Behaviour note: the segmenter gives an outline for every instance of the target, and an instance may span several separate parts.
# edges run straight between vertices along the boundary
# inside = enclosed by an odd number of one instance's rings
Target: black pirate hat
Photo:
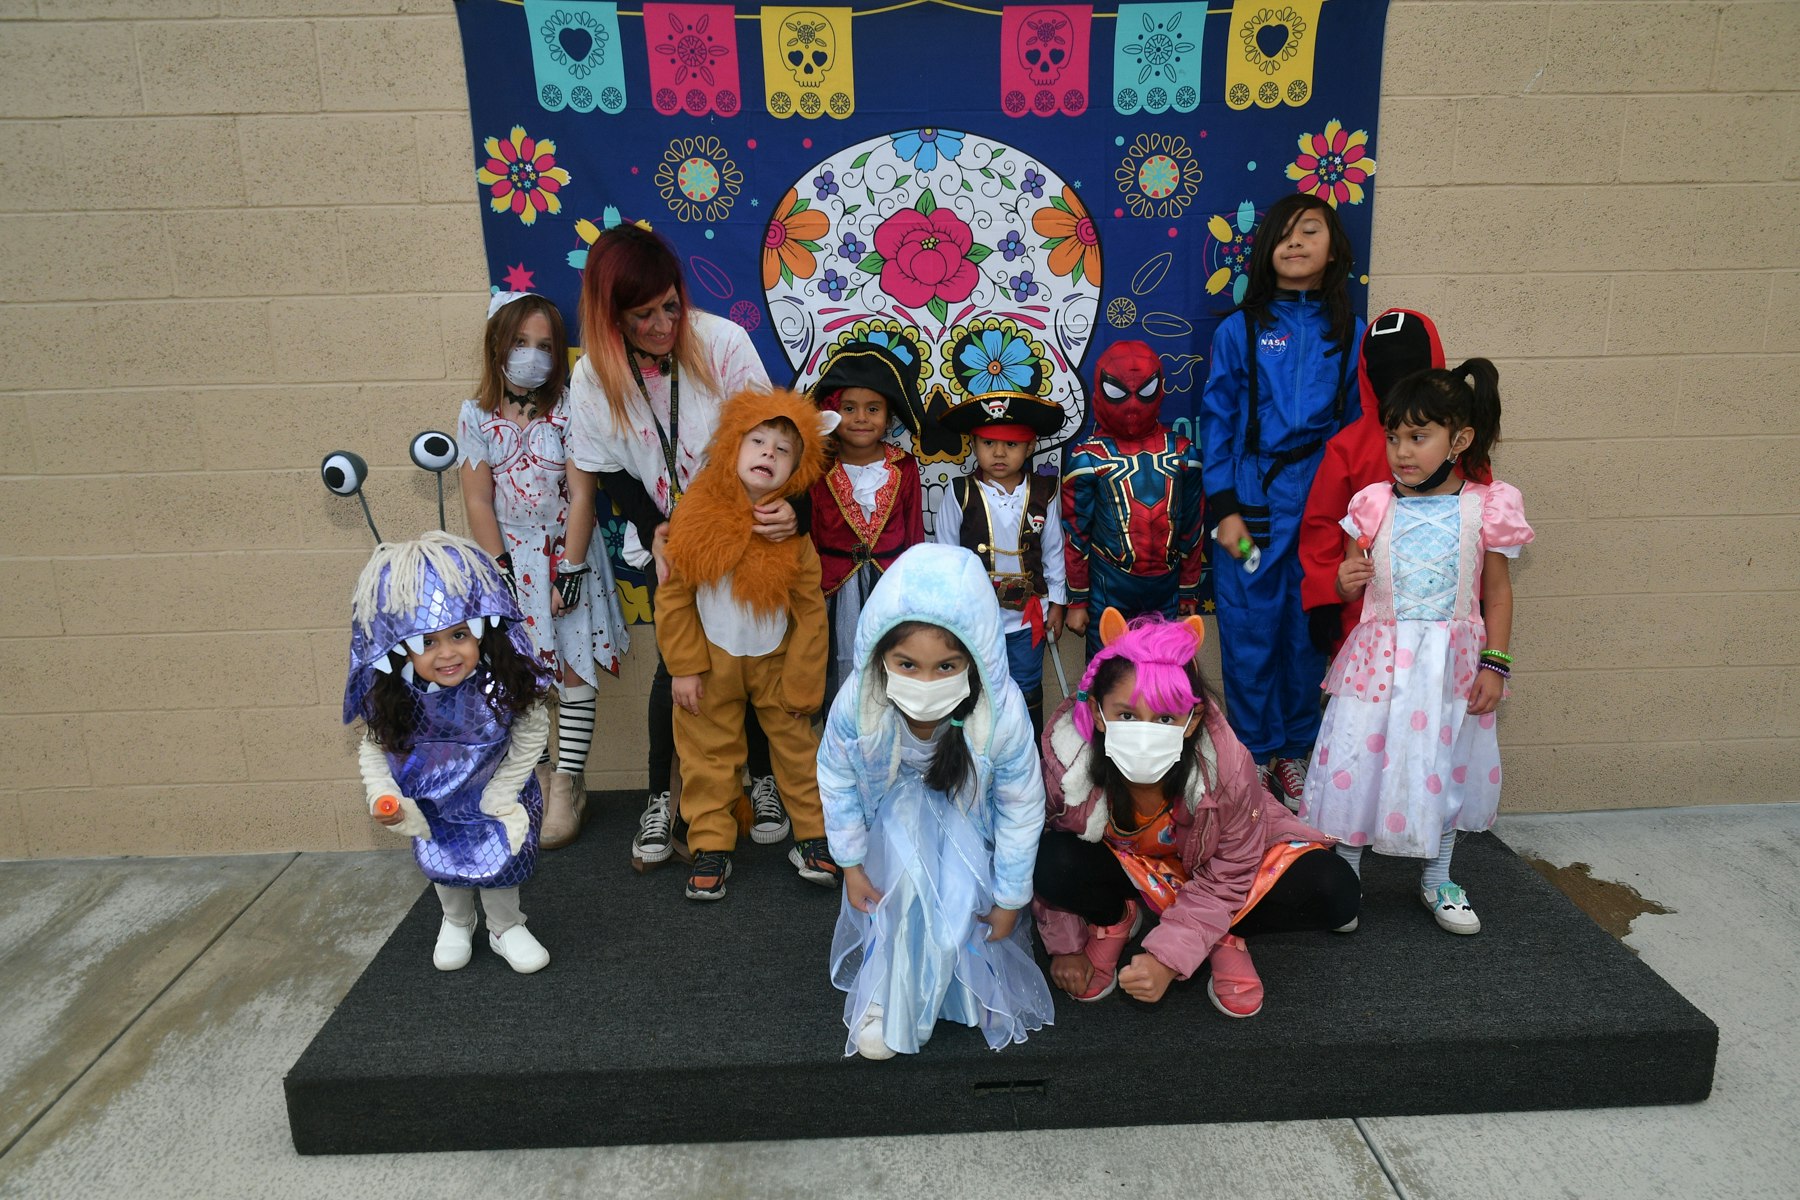
[[[848,387],[864,387],[888,398],[892,416],[915,434],[919,431],[919,415],[922,410],[919,388],[921,366],[917,347],[905,338],[877,331],[868,338],[849,341],[834,349],[825,365],[824,372],[813,388],[813,396],[822,408],[834,408],[833,393]]]
[[[993,391],[974,396],[951,407],[938,416],[938,423],[948,431],[968,436],[990,436],[1010,440],[1028,440],[1019,435],[1028,430],[1032,436],[1041,437],[1055,434],[1063,423],[1064,413],[1060,405],[1045,397],[1017,391]],[[990,428],[995,432],[983,434]]]

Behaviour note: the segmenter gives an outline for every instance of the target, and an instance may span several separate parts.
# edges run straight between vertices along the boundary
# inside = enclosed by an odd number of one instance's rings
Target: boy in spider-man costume
[[[1202,575],[1203,492],[1200,459],[1194,444],[1159,423],[1165,381],[1156,351],[1142,341],[1125,341],[1110,346],[1098,359],[1093,402],[1095,433],[1066,452],[1062,510],[1069,600],[1066,628],[1086,635],[1089,657],[1099,651],[1098,624],[1089,625],[1088,611],[1116,608],[1128,618],[1155,612],[1170,618],[1195,612]]]

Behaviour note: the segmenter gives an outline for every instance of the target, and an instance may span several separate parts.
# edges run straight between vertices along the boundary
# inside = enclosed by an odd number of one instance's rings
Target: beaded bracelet
[[[1503,651],[1488,649],[1481,652],[1480,657],[1484,659],[1492,659],[1502,663],[1509,667],[1513,665],[1514,659],[1511,655]]]
[[[1479,669],[1490,671],[1497,673],[1504,679],[1510,680],[1510,670],[1507,668],[1497,663],[1483,660],[1479,665]]]

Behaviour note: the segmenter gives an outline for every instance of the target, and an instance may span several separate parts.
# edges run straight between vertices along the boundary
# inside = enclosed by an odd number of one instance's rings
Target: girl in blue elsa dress
[[[996,596],[981,561],[962,547],[928,544],[905,551],[879,580],[862,609],[855,636],[855,665],[829,711],[818,759],[818,779],[831,854],[844,869],[845,889],[831,953],[832,983],[845,993],[846,1053],[876,1060],[918,1051],[940,1019],[977,1027],[996,1051],[1053,1021],[1051,992],[1032,955],[1027,908],[1045,804],[1038,754],[1022,695],[1010,677]]]

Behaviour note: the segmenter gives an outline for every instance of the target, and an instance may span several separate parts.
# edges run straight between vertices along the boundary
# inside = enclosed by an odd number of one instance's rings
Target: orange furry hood
[[[835,414],[821,414],[809,397],[789,390],[741,391],[725,402],[703,466],[681,498],[671,524],[667,553],[673,569],[694,586],[712,584],[731,574],[733,596],[753,610],[765,614],[787,608],[787,593],[807,538],[799,536],[775,543],[753,534],[752,504],[735,468],[743,438],[758,424],[784,417],[800,431],[800,445],[792,475],[765,503],[804,494],[825,471],[825,423],[835,424]]]

